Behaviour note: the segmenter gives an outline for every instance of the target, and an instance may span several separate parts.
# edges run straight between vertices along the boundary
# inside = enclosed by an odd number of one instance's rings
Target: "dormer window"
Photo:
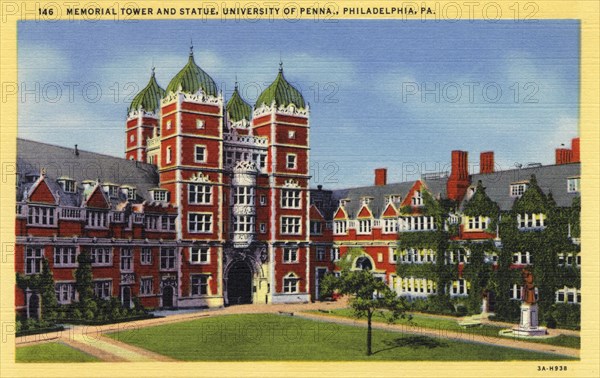
[[[25,175],[25,179],[26,183],[33,183],[37,181],[39,179],[40,175],[39,173],[29,173]]]
[[[473,217],[465,217],[466,219],[466,225],[468,230],[483,230],[487,229],[489,222],[489,217],[480,216],[477,216]]]
[[[66,177],[60,177],[57,181],[61,186],[64,192],[69,193],[74,193],[76,190],[75,182],[73,179]]]
[[[132,200],[136,199],[136,191],[135,187],[131,186],[122,186],[121,189],[124,195],[128,197],[127,198],[128,200]]]
[[[105,183],[103,186],[103,190],[107,193],[110,198],[118,198],[119,188],[116,184],[109,183]]]
[[[92,187],[96,184],[96,182],[92,180],[86,180],[82,181],[83,190],[86,190]]]
[[[510,193],[511,197],[521,197],[524,193],[526,190],[528,186],[528,184],[524,182],[520,182],[522,183],[514,183],[510,185]]]
[[[418,190],[414,192],[412,199],[412,205],[415,206],[422,206],[423,204],[422,192]]]
[[[371,197],[362,197],[361,200],[361,204],[364,206],[369,205],[371,202],[373,198]]]
[[[578,193],[580,190],[580,177],[571,177],[573,178],[568,178],[567,183],[567,192],[570,193]]]
[[[169,192],[165,189],[159,188],[155,188],[150,190],[151,198],[152,196],[153,201],[166,202],[167,200],[167,192]]]
[[[340,206],[344,207],[345,206],[351,201],[348,199],[341,199],[340,202]]]
[[[403,196],[395,194],[397,195],[390,195],[389,200],[390,202],[395,203],[400,203],[402,199],[402,197]]]

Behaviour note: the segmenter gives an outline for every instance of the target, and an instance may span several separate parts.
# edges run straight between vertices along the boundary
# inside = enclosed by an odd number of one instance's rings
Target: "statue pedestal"
[[[521,305],[521,316],[520,323],[518,327],[512,329],[514,335],[519,336],[543,336],[547,334],[547,331],[545,327],[539,327],[538,322],[538,309],[537,304],[523,303]]]

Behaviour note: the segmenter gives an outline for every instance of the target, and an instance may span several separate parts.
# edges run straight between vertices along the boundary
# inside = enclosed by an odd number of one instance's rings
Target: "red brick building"
[[[319,299],[319,279],[327,272],[336,270],[335,262],[354,246],[366,252],[354,262],[356,267],[369,269],[403,295],[406,288],[395,272],[400,256],[396,249],[399,231],[432,229],[433,221],[424,215],[403,213],[400,209],[420,206],[424,189],[438,199],[448,199],[460,204],[481,179],[490,188],[500,188],[492,199],[507,208],[514,175],[528,177],[528,168],[504,174],[510,181],[495,180],[493,152],[482,153],[480,174],[469,174],[466,151],[453,151],[451,173],[425,176],[419,181],[387,184],[387,169],[376,169],[374,186],[340,190],[309,189],[310,110],[300,92],[287,82],[281,66],[272,84],[261,93],[253,107],[244,102],[237,89],[226,103],[212,78],[196,64],[191,50],[187,63],[163,90],[158,84],[153,71],[148,85],[131,101],[126,122],[126,159],[19,139],[18,160],[16,228],[16,272],[29,276],[40,272],[43,258],[49,261],[56,284],[56,294],[61,304],[78,300],[73,276],[79,252],[91,252],[95,294],[100,297],[118,296],[125,305],[131,305],[134,296],[146,307],[211,307],[243,303],[290,303]],[[552,171],[548,186],[562,206],[578,194],[567,190],[567,178],[579,176],[578,139],[571,150],[557,150],[557,166],[535,167],[537,172]],[[32,290],[15,289],[17,311],[29,314],[39,311],[39,294]],[[497,235],[465,228],[469,223],[458,208],[455,222],[462,222],[459,238],[493,239]]]

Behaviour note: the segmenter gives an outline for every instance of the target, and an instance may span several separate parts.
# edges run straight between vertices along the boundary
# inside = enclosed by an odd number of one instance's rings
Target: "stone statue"
[[[524,269],[522,271],[523,284],[522,291],[522,295],[521,297],[523,302],[529,304],[536,304],[535,294],[535,290],[533,282],[534,278],[532,273],[528,270]]]

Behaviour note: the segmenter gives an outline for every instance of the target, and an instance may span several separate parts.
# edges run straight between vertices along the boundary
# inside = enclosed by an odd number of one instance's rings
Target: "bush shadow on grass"
[[[375,354],[382,352],[404,347],[415,348],[425,348],[429,349],[442,348],[448,347],[448,344],[444,342],[430,337],[422,336],[405,336],[396,338],[392,340],[387,340],[383,343],[388,347],[372,352]]]

